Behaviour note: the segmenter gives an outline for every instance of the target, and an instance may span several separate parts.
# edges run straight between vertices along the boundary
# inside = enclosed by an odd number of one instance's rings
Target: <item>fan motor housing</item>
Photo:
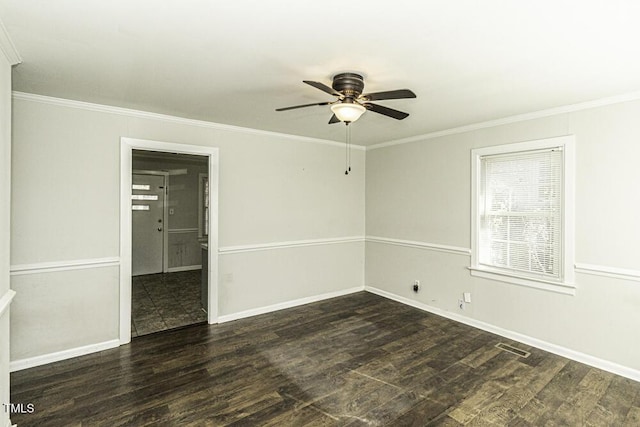
[[[332,88],[348,97],[356,98],[361,95],[364,88],[364,81],[362,76],[358,74],[352,73],[341,73],[334,76],[332,84]]]

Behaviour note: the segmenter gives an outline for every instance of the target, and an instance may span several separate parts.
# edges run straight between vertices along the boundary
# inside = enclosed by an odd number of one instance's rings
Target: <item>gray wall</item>
[[[119,243],[119,142],[121,136],[220,147],[220,253],[219,270],[220,315],[229,316],[298,299],[347,290],[364,284],[410,301],[556,346],[636,370],[640,369],[640,350],[631,337],[637,335],[640,267],[635,242],[640,232],[639,168],[635,165],[640,154],[640,100],[561,114],[366,151],[366,192],[364,151],[354,151],[354,173],[346,178],[342,172],[343,148],[260,132],[235,130],[79,108],[60,101],[20,98],[14,101],[13,189],[11,262],[13,266],[35,266],[30,273],[12,276],[12,285],[18,292],[12,311],[12,361],[21,360],[115,340],[118,332],[118,266],[111,265],[50,271],[39,267],[53,264],[118,258]],[[568,296],[469,276],[469,257],[462,252],[447,252],[368,241],[365,246],[362,242],[320,244],[324,240],[365,234],[365,193],[366,195],[366,235],[469,249],[470,241],[470,149],[478,147],[565,135],[576,134],[576,295]],[[463,292],[472,292],[473,302],[460,312],[456,302]],[[417,295],[409,290],[414,278],[422,280],[423,290]],[[308,240],[315,242],[307,247],[289,244]]]
[[[365,284],[440,311],[487,324],[570,350],[640,371],[640,350],[636,338],[640,324],[640,259],[637,245],[640,234],[640,169],[637,162],[640,157],[640,100],[567,113],[398,145],[378,148],[367,152],[366,200],[366,235],[470,249],[471,192],[471,148],[576,134],[576,295],[571,296],[473,277],[469,275],[470,257],[459,252],[444,252],[423,248],[367,242]],[[463,292],[472,292],[472,301],[462,312],[457,303]],[[410,288],[414,279],[422,280],[423,290],[415,295]]]
[[[12,286],[17,292],[11,315],[12,361],[24,362],[75,349],[95,348],[118,339],[119,317],[119,266],[108,262],[98,265],[90,263],[117,259],[119,255],[119,199],[120,137],[126,137],[216,147],[220,150],[219,201],[219,314],[223,316],[299,299],[341,291],[364,285],[364,242],[320,244],[322,240],[364,235],[364,151],[354,150],[353,155],[353,173],[346,177],[343,172],[344,152],[342,147],[273,134],[230,129],[171,119],[155,119],[106,111],[102,107],[91,110],[55,100],[14,98],[13,187],[11,265],[24,273],[12,275]],[[280,243],[307,240],[319,243],[307,246],[281,248]],[[258,251],[242,250],[222,252],[224,248],[248,246],[267,245],[266,249]],[[80,268],[46,269],[51,266],[70,265],[79,262]]]

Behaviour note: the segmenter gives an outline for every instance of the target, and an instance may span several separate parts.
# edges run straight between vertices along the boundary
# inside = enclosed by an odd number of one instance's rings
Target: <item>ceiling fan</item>
[[[280,108],[275,111],[282,111],[313,106],[331,105],[333,114],[328,123],[331,124],[341,122],[348,124],[356,120],[367,110],[399,120],[406,118],[410,114],[370,102],[372,101],[411,98],[416,98],[415,93],[407,89],[368,93],[363,94],[364,80],[361,75],[353,73],[341,73],[334,76],[331,87],[319,82],[304,80],[303,82],[336,97],[336,101],[331,101]]]

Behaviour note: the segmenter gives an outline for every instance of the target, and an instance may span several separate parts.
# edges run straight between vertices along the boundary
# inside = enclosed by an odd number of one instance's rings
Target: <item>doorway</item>
[[[199,224],[206,207],[206,199],[201,196],[202,189],[201,180],[203,176],[208,177],[208,157],[202,156],[142,150],[133,150],[132,199],[132,312],[131,333],[133,338],[199,323],[207,322],[208,301],[200,297],[207,279],[201,274],[206,265],[202,260],[207,242],[207,235]]]
[[[199,321],[216,322],[218,313],[217,300],[217,290],[218,158],[218,149],[206,147],[122,138],[121,143],[121,234],[120,307],[120,344],[128,343],[137,333],[132,326],[132,304],[135,296],[147,295],[146,307],[158,307],[162,301],[178,301],[186,305],[187,299],[197,300],[198,307],[206,305],[207,313],[200,312]],[[204,214],[195,204],[187,213],[185,197],[199,201],[202,176],[206,176],[208,205]],[[171,320],[165,329],[182,326]],[[176,312],[176,306],[165,310],[165,315],[171,311]],[[182,312],[182,323],[188,315]],[[191,312],[190,316],[193,320],[193,308],[188,308]],[[187,183],[192,177],[194,182]]]

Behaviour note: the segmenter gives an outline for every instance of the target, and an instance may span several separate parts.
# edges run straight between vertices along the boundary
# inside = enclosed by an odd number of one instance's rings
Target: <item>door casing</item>
[[[122,136],[120,146],[120,250],[120,310],[119,339],[121,345],[129,343],[131,339],[131,257],[132,252],[131,227],[131,204],[132,164],[133,150],[157,151],[170,153],[198,155],[208,157],[209,194],[208,265],[208,287],[209,291],[208,312],[208,324],[217,323],[219,310],[218,303],[218,222],[219,148],[130,138]]]

